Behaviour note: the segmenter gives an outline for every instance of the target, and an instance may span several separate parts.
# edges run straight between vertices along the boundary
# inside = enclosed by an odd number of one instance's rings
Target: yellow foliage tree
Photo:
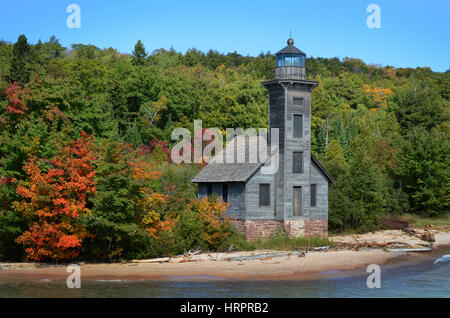
[[[202,234],[202,239],[212,246],[218,246],[224,238],[226,238],[230,234],[229,230],[231,226],[231,221],[225,214],[225,212],[230,205],[228,203],[224,202],[218,198],[214,199],[203,198],[202,200],[195,200],[190,203],[189,207],[195,214],[198,219],[204,223],[204,231]]]
[[[364,92],[371,98],[372,98],[375,103],[377,104],[378,108],[383,108],[387,107],[387,98],[395,93],[389,88],[385,88],[377,87],[373,88],[366,84],[363,87]],[[376,108],[372,108],[371,111],[375,111],[378,109]]]

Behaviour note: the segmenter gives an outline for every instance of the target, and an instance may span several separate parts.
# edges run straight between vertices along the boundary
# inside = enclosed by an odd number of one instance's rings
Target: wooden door
[[[302,187],[300,186],[295,186],[293,189],[293,215],[296,216],[300,216],[303,214],[302,211]]]

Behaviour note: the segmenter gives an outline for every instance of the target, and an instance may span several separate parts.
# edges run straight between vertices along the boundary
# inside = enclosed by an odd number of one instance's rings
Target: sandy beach
[[[204,253],[189,257],[179,256],[179,257],[132,261],[125,263],[92,263],[80,262],[82,280],[164,280],[183,279],[194,280],[217,279],[250,280],[276,280],[313,279],[322,277],[324,272],[353,270],[351,269],[362,268],[370,264],[402,264],[421,260],[432,257],[431,253],[419,253],[391,252],[378,248],[362,248],[358,250],[330,250],[310,251],[306,253],[290,251],[285,252],[264,250],[241,252],[219,253]],[[69,275],[66,271],[67,264],[56,265],[29,263],[0,263],[0,283],[19,281],[40,281],[44,280],[65,281]],[[329,237],[334,242],[371,241],[381,243],[395,241],[403,241],[415,246],[423,246],[425,242],[415,237],[408,236],[398,230],[392,230],[358,235],[352,235]],[[450,246],[450,233],[445,231],[434,231],[436,249]]]

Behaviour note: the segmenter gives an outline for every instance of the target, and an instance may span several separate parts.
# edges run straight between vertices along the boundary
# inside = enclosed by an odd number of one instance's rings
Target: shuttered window
[[[259,187],[259,206],[270,206],[270,184],[260,184]]]
[[[301,152],[293,152],[293,173],[303,173],[303,153]]]
[[[311,184],[311,205],[312,207],[316,207],[317,205],[317,185],[315,184]]]
[[[303,115],[295,114],[293,116],[293,137],[295,138],[299,138],[303,137]]]

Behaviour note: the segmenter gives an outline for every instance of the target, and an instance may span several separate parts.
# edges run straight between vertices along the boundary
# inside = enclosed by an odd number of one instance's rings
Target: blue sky
[[[287,1],[245,0],[202,1],[190,0],[155,1],[149,0],[108,1],[98,0],[43,0],[23,1],[3,1],[0,23],[0,39],[14,43],[20,34],[25,34],[31,43],[36,43],[39,39],[46,40],[54,34],[67,47],[74,43],[93,44],[101,48],[113,47],[124,53],[131,52],[137,40],[141,38],[148,51],[172,47],[183,52],[192,47],[205,51],[212,48],[225,53],[236,51],[241,54],[254,56],[263,51],[275,52],[285,46],[290,30],[297,46],[309,56],[322,57],[354,57],[363,59],[366,63],[406,67],[429,66],[435,71],[444,71],[450,68],[450,0],[417,1],[413,0],[340,0],[291,0]],[[378,4],[381,10],[381,29],[369,29],[365,23],[369,14],[365,10],[371,3]],[[81,29],[69,29],[65,21],[70,14],[66,12],[67,6],[73,3],[81,7]]]

